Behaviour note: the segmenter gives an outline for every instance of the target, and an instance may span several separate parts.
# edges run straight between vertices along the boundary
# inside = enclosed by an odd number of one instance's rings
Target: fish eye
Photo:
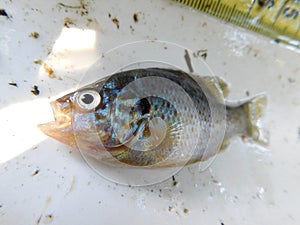
[[[76,102],[79,107],[84,110],[92,110],[96,108],[100,103],[101,101],[101,97],[99,93],[97,91],[93,90],[85,90],[78,92],[76,98]]]

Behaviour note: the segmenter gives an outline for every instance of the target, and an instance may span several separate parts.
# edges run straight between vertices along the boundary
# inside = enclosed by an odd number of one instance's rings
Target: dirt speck
[[[39,59],[38,59],[34,60],[35,65],[36,64],[41,65],[43,64],[43,61]]]
[[[4,16],[8,18],[8,15],[5,9],[0,9],[0,16]]]
[[[31,89],[31,93],[37,96],[38,95],[40,94],[40,90],[39,90],[37,85],[34,85]]]
[[[9,82],[8,84],[15,87],[18,87],[17,83],[13,82]]]
[[[32,176],[36,176],[40,171],[39,169],[36,169],[32,175]]]
[[[43,66],[46,73],[48,74],[49,78],[55,78],[55,75],[53,70],[48,64],[44,63],[43,62]]]
[[[296,81],[296,79],[294,78],[288,78],[288,82],[291,83],[295,83]]]
[[[172,176],[173,186],[177,186],[178,185],[178,181],[176,180],[174,176]]]
[[[32,32],[32,34],[31,32],[29,36],[35,39],[39,38],[39,36],[40,36],[38,32]]]
[[[115,17],[111,19],[114,24],[115,24],[118,30],[120,27],[120,23],[117,17]]]
[[[132,25],[129,26],[131,31],[132,32],[136,31],[135,30]]]
[[[204,60],[206,60],[206,59],[208,56],[208,50],[206,49],[199,49],[201,50],[197,50],[197,51],[193,53],[193,56],[196,58],[200,57]]]
[[[36,223],[36,225],[39,225],[42,217],[42,215],[40,215],[37,220]]]
[[[53,220],[53,215],[51,214],[49,214],[45,216],[43,220],[43,223],[46,224],[51,223]]]
[[[49,78],[54,78],[56,77],[54,73],[54,70],[50,67],[52,66],[50,66],[46,63],[39,59],[35,59],[37,60],[34,60],[34,63],[39,65],[43,65],[43,67],[46,73],[48,74]],[[62,78],[57,78],[60,79]]]
[[[185,214],[188,214],[189,212],[190,211],[186,208],[184,208],[183,211]]]
[[[139,20],[138,15],[138,14],[137,12],[133,14],[133,19],[136,24]]]
[[[247,136],[246,135],[242,135],[241,138],[243,142],[247,142],[248,140]]]
[[[82,16],[87,15],[89,13],[88,8],[88,4],[83,0],[79,0],[79,4],[77,5],[69,5],[62,2],[58,2],[57,5],[66,9],[76,10],[76,13]]]
[[[65,195],[68,195],[73,189],[75,184],[76,178],[77,177],[73,176],[69,187]]]
[[[185,49],[185,53],[184,56],[187,66],[189,70],[189,72],[192,72],[190,73],[194,72],[192,65],[191,59],[189,53],[187,49]]]
[[[169,212],[172,212],[176,209],[172,206],[169,206],[168,209]]]
[[[71,25],[75,25],[76,20],[68,17],[67,16],[64,20],[64,25],[66,28],[70,28]]]

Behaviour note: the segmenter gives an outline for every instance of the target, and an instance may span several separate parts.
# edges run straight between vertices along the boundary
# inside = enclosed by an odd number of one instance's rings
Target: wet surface
[[[299,116],[300,110],[300,80],[299,53],[273,43],[267,39],[227,25],[172,1],[110,1],[102,2],[90,1],[44,2],[23,0],[25,1],[4,1],[1,6],[7,14],[0,17],[0,65],[0,124],[1,145],[0,158],[0,221],[4,224],[98,224],[100,220],[108,224],[123,223],[128,220],[134,224],[194,224],[197,220],[204,224],[299,224],[300,219],[298,211],[299,196],[300,142]],[[200,174],[197,164],[183,168],[176,176],[162,183],[145,187],[130,187],[115,184],[100,177],[87,165],[79,153],[43,135],[35,125],[52,119],[51,110],[48,103],[50,98],[60,95],[76,87],[82,76],[93,62],[105,52],[121,44],[144,39],[157,40],[165,40],[182,45],[196,52],[196,56],[204,59],[216,75],[222,77],[231,84],[229,100],[247,98],[264,91],[268,96],[268,108],[266,122],[270,132],[270,146],[265,149],[238,139],[233,140],[226,151],[219,155],[209,169]],[[57,79],[52,79],[42,65],[33,62],[39,59],[51,69]],[[38,87],[39,95],[35,96],[31,91],[34,86]],[[118,18],[119,28],[111,19]],[[182,53],[179,60],[185,60]],[[119,215],[112,219],[111,215],[115,214]]]

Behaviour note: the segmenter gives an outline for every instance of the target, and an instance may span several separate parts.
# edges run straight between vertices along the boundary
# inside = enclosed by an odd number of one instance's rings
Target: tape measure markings
[[[179,2],[191,6],[191,7],[224,20],[224,21],[233,23],[237,25],[248,29],[252,31],[260,33],[270,37],[295,46],[300,48],[300,0],[222,0],[176,0]]]

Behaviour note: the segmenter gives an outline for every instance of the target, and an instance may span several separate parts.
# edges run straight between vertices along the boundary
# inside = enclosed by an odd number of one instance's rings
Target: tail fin
[[[267,145],[269,141],[269,136],[267,130],[264,129],[263,124],[262,118],[264,115],[265,110],[267,102],[267,98],[266,95],[261,95],[257,96],[248,102],[246,102],[243,106],[247,116],[248,129],[248,133],[251,138],[258,143],[263,145]]]

